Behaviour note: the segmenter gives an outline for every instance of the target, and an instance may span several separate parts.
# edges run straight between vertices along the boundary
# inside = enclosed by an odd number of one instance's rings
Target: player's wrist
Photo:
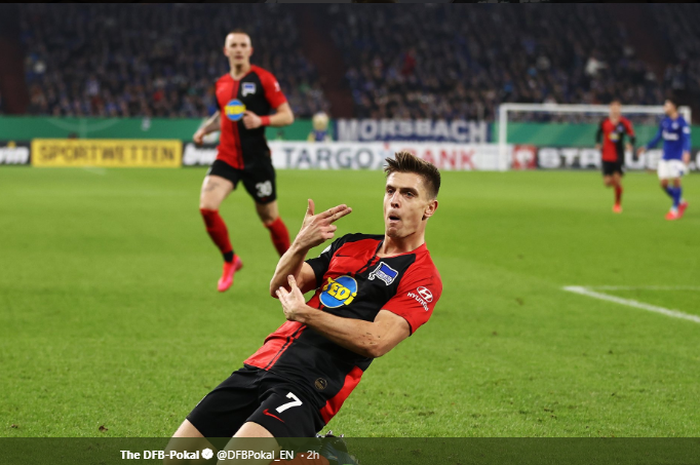
[[[309,324],[312,318],[314,313],[320,311],[316,309],[309,306],[305,304],[301,304],[295,309],[294,314],[294,320],[302,324],[307,325]]]
[[[261,126],[269,126],[270,124],[270,116],[260,116]]]
[[[303,242],[305,241],[300,241],[298,237],[291,243],[290,249],[293,255],[302,255],[304,258],[308,252],[314,246],[311,244],[307,244]]]

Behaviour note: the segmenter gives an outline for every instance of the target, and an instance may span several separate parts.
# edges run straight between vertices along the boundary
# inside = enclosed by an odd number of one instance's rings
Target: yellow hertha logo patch
[[[322,287],[322,291],[320,295],[320,300],[323,305],[329,308],[336,308],[345,305],[349,305],[357,295],[358,286],[354,278],[347,276],[342,276],[335,279],[329,278],[326,284]]]
[[[232,121],[239,121],[243,116],[246,110],[245,104],[237,99],[234,99],[227,103],[224,109],[225,116]]]

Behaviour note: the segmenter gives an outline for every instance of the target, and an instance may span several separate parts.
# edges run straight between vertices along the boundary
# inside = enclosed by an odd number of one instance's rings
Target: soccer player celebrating
[[[621,116],[621,104],[619,100],[613,100],[610,104],[609,116],[600,123],[596,137],[596,149],[601,150],[601,139],[602,141],[602,159],[603,179],[605,186],[614,188],[615,200],[612,212],[622,213],[621,201],[623,189],[621,182],[624,164],[624,148],[626,144],[627,150],[632,151],[635,140],[634,130],[630,121]],[[624,144],[625,133],[630,136],[630,142]]]
[[[229,62],[230,72],[216,81],[216,97],[219,109],[193,136],[194,143],[201,144],[205,135],[215,131],[221,131],[217,157],[207,173],[202,186],[200,200],[200,211],[205,223],[207,232],[224,257],[223,273],[218,282],[218,290],[224,292],[232,285],[234,273],[242,267],[242,260],[234,253],[226,225],[218,211],[221,203],[236,187],[241,179],[247,192],[253,197],[259,218],[269,230],[274,245],[281,256],[288,249],[290,241],[288,231],[278,212],[275,175],[265,135],[265,126],[281,127],[291,124],[294,119],[292,111],[275,77],[267,71],[250,63],[253,50],[250,37],[242,31],[236,30],[227,34],[223,51]],[[269,114],[274,108],[275,114]]]
[[[384,355],[428,321],[442,292],[442,281],[425,244],[425,228],[438,207],[437,195],[440,185],[440,174],[436,167],[406,152],[398,152],[394,159],[388,159],[387,174],[383,204],[384,235],[348,234],[332,242],[318,257],[306,260],[309,250],[332,238],[337,228],[333,223],[352,212],[348,206],[340,205],[318,214],[314,214],[314,202],[310,199],[301,229],[290,248],[280,259],[270,284],[271,295],[278,297],[287,321],[266,338],[264,345],[244,362],[244,367],[234,373],[200,401],[175,433],[173,438],[263,438],[312,437],[325,426],[338,411],[374,358]],[[303,294],[315,289],[313,297],[306,303]],[[202,439],[202,447],[212,447],[209,442]],[[171,449],[178,441],[172,440]]]
[[[646,150],[655,147],[662,137],[664,141],[662,158],[659,162],[657,171],[661,186],[673,200],[672,206],[665,218],[669,220],[676,220],[682,217],[688,204],[682,197],[681,177],[687,172],[687,165],[690,160],[690,127],[683,117],[679,114],[676,101],[672,99],[666,99],[664,105],[664,111],[666,115],[661,122],[656,136],[644,147],[637,149],[640,155]]]

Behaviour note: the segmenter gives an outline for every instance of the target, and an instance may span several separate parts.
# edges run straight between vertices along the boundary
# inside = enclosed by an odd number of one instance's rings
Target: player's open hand
[[[259,128],[262,124],[261,118],[256,114],[250,111],[246,110],[243,117],[243,122],[246,129],[254,129]]]
[[[688,151],[684,151],[682,155],[682,159],[683,163],[687,166],[690,162],[691,158],[691,153]]]
[[[333,223],[339,219],[351,213],[352,209],[344,204],[336,206],[316,215],[314,213],[315,206],[312,199],[308,199],[308,206],[304,220],[300,231],[295,239],[295,243],[304,250],[307,250],[333,238],[337,227]]]
[[[287,279],[290,287],[290,291],[288,291],[283,287],[279,287],[276,294],[282,306],[283,311],[287,320],[294,321],[299,321],[301,315],[306,306],[303,294],[297,285],[297,283],[293,275],[289,275]]]

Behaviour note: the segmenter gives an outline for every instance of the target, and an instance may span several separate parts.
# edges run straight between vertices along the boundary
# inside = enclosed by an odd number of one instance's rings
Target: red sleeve
[[[634,137],[635,135],[633,127],[630,121],[626,119],[623,119],[623,123],[629,136]]]
[[[414,269],[409,269],[409,273],[404,275],[400,282],[395,296],[386,303],[383,308],[406,319],[410,326],[412,334],[431,317],[434,308],[442,293],[442,282],[436,269],[429,269],[425,267]]]
[[[282,92],[279,84],[273,74],[261,69],[259,75],[264,91],[265,96],[273,109],[275,109],[287,101],[286,97]]]

